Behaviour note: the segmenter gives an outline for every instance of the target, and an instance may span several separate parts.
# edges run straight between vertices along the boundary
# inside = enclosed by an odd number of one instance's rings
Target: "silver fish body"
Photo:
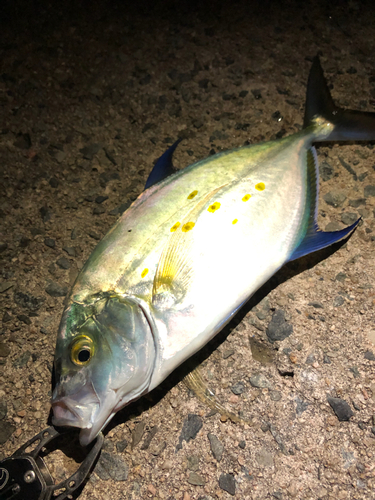
[[[356,225],[335,233],[320,233],[316,224],[316,208],[318,189],[318,165],[313,143],[351,132],[345,120],[347,115],[342,115],[343,128],[330,117],[311,106],[315,115],[308,117],[307,127],[295,135],[267,143],[235,149],[209,157],[161,180],[144,191],[99,243],[76,280],[62,318],[56,346],[55,369],[57,384],[53,396],[54,424],[81,427],[81,444],[88,444],[120,408],[159,385],[174,369],[208,342],[231,318],[244,302],[285,263],[341,239],[350,233]],[[375,119],[367,113],[364,125],[357,113],[354,128],[360,139],[373,135]]]

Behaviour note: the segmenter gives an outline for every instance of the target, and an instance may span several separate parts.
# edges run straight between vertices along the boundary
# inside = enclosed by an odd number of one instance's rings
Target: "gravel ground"
[[[1,9],[0,62],[1,253],[0,408],[0,459],[8,455],[48,424],[51,377],[55,337],[66,294],[87,257],[121,212],[140,194],[154,161],[178,137],[185,138],[176,151],[175,164],[179,168],[218,151],[291,134],[302,127],[306,82],[312,59],[318,52],[337,105],[371,111],[375,110],[375,12],[370,2],[259,2],[140,2],[135,8],[104,1],[98,2],[26,2],[3,2]],[[106,431],[105,449],[79,499],[122,499],[375,499],[375,335],[374,316],[375,294],[375,153],[373,144],[326,145],[318,148],[321,170],[319,222],[322,229],[340,229],[362,215],[361,225],[347,242],[288,265],[266,284],[217,339],[152,393],[118,414]],[[203,406],[181,381],[188,369],[200,363],[202,375],[223,405],[248,419],[250,423],[236,424]],[[58,481],[78,466],[78,444],[67,455],[57,450],[49,458],[50,469]]]

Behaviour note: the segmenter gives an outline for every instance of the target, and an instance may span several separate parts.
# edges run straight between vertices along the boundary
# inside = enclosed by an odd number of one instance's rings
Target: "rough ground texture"
[[[258,6],[247,2],[139,2],[135,8],[104,2],[2,2],[0,21],[0,94],[1,234],[0,427],[1,457],[9,455],[48,423],[54,343],[65,295],[87,257],[118,216],[141,192],[154,161],[178,137],[185,137],[174,157],[179,168],[221,150],[291,134],[302,127],[306,83],[312,57],[319,53],[335,101],[342,106],[371,111],[375,110],[375,17],[372,2],[259,2]],[[202,375],[223,404],[250,420],[251,424],[235,424],[204,407],[181,383],[186,367],[172,375],[158,390],[121,412],[106,430],[105,450],[79,499],[290,499],[375,499],[375,347],[374,343],[375,267],[375,149],[369,143],[320,146],[321,182],[319,222],[323,229],[341,228],[362,215],[361,225],[345,244],[308,257],[284,268],[259,292],[217,339],[193,360],[192,366],[201,363]],[[49,457],[50,469],[58,481],[75,469],[79,451],[67,454],[57,451]]]

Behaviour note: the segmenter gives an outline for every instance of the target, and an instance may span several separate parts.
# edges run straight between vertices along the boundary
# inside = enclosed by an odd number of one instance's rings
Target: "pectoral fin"
[[[154,279],[153,286],[152,301],[155,306],[160,302],[160,300],[164,301],[168,295],[173,297],[175,301],[181,300],[188,290],[193,279],[194,274],[192,248],[194,241],[194,229],[201,212],[210,201],[225,185],[223,185],[205,195],[181,221],[174,221],[170,228],[171,235],[162,252]]]

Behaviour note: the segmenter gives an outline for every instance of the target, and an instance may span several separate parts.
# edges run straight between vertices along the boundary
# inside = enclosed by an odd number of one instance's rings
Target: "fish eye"
[[[94,354],[94,345],[92,339],[86,335],[82,335],[74,340],[71,346],[70,352],[70,356],[71,360],[74,364],[78,366],[82,366],[87,365],[90,361]]]

